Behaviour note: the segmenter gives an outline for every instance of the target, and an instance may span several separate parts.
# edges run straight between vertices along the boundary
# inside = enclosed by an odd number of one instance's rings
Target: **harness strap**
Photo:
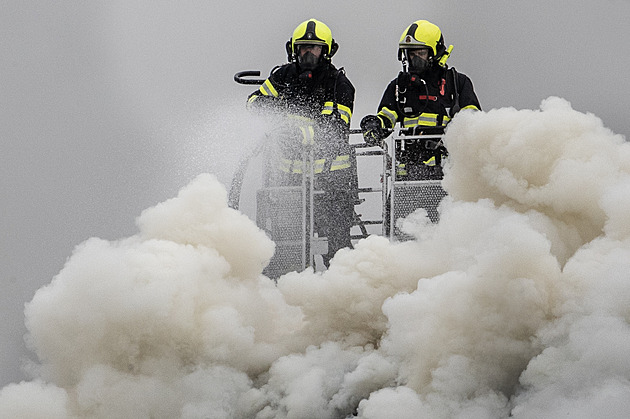
[[[452,117],[461,109],[459,101],[459,87],[457,83],[458,81],[457,72],[454,67],[451,67],[448,71],[452,76],[453,80],[454,92],[454,102],[452,108],[451,106],[450,115]]]

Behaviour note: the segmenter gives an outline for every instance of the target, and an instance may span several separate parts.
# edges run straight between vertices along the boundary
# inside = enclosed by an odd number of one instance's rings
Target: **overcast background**
[[[96,1],[3,0],[0,10],[0,284],[0,386],[26,378],[19,368],[25,355],[23,305],[59,272],[74,246],[93,236],[111,240],[135,234],[134,220],[142,210],[171,197],[200,172],[213,172],[226,184],[239,151],[238,128],[246,96],[255,88],[234,84],[233,73],[248,69],[267,71],[286,60],[284,45],[298,23],[313,16],[329,24],[340,47],[333,63],[344,67],[357,90],[353,128],[366,113],[373,112],[388,81],[400,70],[396,59],[397,41],[404,28],[416,19],[427,19],[441,26],[447,43],[456,46],[448,63],[471,77],[484,110],[505,107],[535,109],[547,96],[563,96],[576,110],[597,114],[614,133],[629,135],[630,0],[505,2],[403,1],[388,4],[360,1],[321,1],[301,5],[286,1],[242,1],[221,5],[208,1],[156,1],[124,0]]]

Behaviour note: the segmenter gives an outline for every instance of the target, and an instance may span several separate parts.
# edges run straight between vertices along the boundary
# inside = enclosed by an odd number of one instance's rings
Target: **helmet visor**
[[[420,59],[428,60],[432,54],[431,52],[432,52],[430,48],[426,47],[422,47],[418,48],[405,48],[405,54],[407,59],[409,60],[413,57],[422,58]]]
[[[296,51],[299,56],[301,56],[309,52],[317,57],[321,55],[323,50],[323,46],[320,44],[296,44]]]

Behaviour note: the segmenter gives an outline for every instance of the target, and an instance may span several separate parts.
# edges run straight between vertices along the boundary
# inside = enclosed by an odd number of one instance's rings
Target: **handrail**
[[[261,73],[257,70],[249,70],[243,71],[238,72],[234,75],[234,79],[237,83],[241,84],[245,84],[249,85],[254,84],[260,85],[264,83],[265,79],[255,78],[257,79],[247,78],[250,77],[259,77]]]

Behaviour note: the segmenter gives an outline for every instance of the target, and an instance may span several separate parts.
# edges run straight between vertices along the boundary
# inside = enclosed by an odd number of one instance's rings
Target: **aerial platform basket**
[[[355,204],[355,223],[352,236],[353,242],[373,234],[388,236],[391,240],[401,241],[411,239],[398,228],[399,221],[420,208],[424,208],[431,222],[439,221],[438,206],[445,194],[440,180],[402,180],[396,176],[397,160],[396,151],[404,141],[417,139],[441,142],[443,134],[412,136],[406,134],[398,127],[383,145],[383,148],[369,146],[363,142],[361,129],[350,129],[349,134],[359,166],[361,160],[366,161],[367,170],[359,171],[359,181],[357,187],[358,200]],[[328,245],[326,237],[318,237],[314,230],[314,219],[320,197],[323,192],[316,190],[313,171],[304,170],[301,185],[281,186],[267,180],[269,169],[263,163],[260,175],[263,184],[255,191],[255,219],[257,224],[276,243],[276,252],[264,272],[268,277],[276,279],[287,272],[303,270],[309,266],[316,270],[322,268],[318,256],[327,253]],[[239,209],[242,187],[248,167],[253,159],[266,154],[273,138],[266,136],[261,143],[242,159],[233,178],[229,196],[229,204],[232,208]],[[258,71],[242,71],[234,76],[235,81],[241,84],[260,84],[264,82]],[[305,150],[303,154],[303,167],[313,169],[313,150]],[[362,172],[375,176],[378,180],[367,185],[362,180]]]

